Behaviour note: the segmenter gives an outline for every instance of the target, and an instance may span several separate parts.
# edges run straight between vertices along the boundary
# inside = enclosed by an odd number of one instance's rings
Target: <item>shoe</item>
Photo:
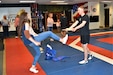
[[[78,63],[80,64],[87,64],[89,62],[87,61],[83,60]]]
[[[52,51],[53,48],[48,44],[47,43],[47,47],[51,49]]]
[[[50,41],[54,41],[55,40],[51,38]]]
[[[43,49],[44,48],[40,47],[40,52],[43,53],[44,53]]]
[[[93,57],[93,55],[89,55],[88,60],[91,60]]]
[[[30,71],[34,73],[38,73],[40,71],[36,70],[36,68],[30,68]]]
[[[67,33],[63,39],[63,44],[66,44],[68,39],[68,35]]]
[[[15,38],[18,38],[18,36],[15,36]]]

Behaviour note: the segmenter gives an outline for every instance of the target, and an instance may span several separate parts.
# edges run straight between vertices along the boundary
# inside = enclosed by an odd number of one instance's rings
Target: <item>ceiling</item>
[[[101,1],[105,1],[105,0],[64,0],[65,1],[65,3],[68,3],[69,4],[81,3],[81,2],[101,2]],[[52,0],[35,0],[36,2],[34,2],[39,4],[55,5],[56,3],[51,3],[50,1],[52,1]],[[7,3],[19,3],[20,0],[1,0],[1,3],[3,3],[3,4],[7,4]],[[106,0],[106,1],[113,1],[113,0]],[[33,0],[29,0],[29,1],[33,1]],[[62,0],[59,0],[59,1],[62,1]],[[54,1],[56,1],[54,0]],[[25,0],[24,0],[25,1]],[[27,0],[28,1],[28,0]],[[57,0],[58,1],[58,0]]]

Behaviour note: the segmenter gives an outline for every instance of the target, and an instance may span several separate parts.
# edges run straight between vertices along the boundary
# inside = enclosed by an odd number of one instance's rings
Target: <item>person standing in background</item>
[[[9,26],[9,21],[7,19],[6,15],[4,15],[2,21],[1,19],[1,23],[3,27],[3,34],[4,38],[10,37],[9,36],[9,31],[8,33],[9,28],[10,24]]]
[[[68,25],[67,18],[64,13],[62,13],[60,19],[61,25],[61,29],[63,29],[67,28],[67,23]]]
[[[0,32],[2,28],[2,24],[0,20]],[[3,40],[3,35],[0,35],[0,40]]]
[[[64,13],[62,13],[60,18],[61,26],[61,33],[64,38],[64,35],[66,40],[65,43],[66,43],[68,39],[68,35],[67,32],[66,32],[62,30],[68,27],[67,24],[68,24],[67,19],[67,18]]]
[[[47,22],[47,27],[48,31],[52,31],[53,29],[54,20],[53,19],[53,13],[49,13],[48,15]]]
[[[15,19],[14,25],[16,29],[16,34],[15,38],[18,38],[18,31],[19,19],[19,15],[17,15]]]
[[[0,20],[0,29],[2,25],[1,21]]]
[[[61,24],[60,19],[57,19],[56,25],[58,33],[59,32],[61,31]]]

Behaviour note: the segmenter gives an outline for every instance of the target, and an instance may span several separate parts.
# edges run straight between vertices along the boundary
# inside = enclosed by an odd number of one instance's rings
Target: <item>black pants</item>
[[[14,35],[18,36],[18,25],[16,28],[16,34]]]
[[[3,26],[3,36],[4,38],[9,37],[9,31],[8,33],[9,27],[7,26]]]

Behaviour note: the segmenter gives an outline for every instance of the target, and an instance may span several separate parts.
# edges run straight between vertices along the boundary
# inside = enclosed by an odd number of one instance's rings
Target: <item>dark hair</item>
[[[27,16],[27,12],[25,12],[21,13],[21,15],[19,17],[19,24],[18,31],[19,37],[21,34],[22,26],[23,28],[25,21],[26,23],[28,19]]]
[[[3,17],[3,19],[5,19],[6,21],[7,18],[5,14]]]

